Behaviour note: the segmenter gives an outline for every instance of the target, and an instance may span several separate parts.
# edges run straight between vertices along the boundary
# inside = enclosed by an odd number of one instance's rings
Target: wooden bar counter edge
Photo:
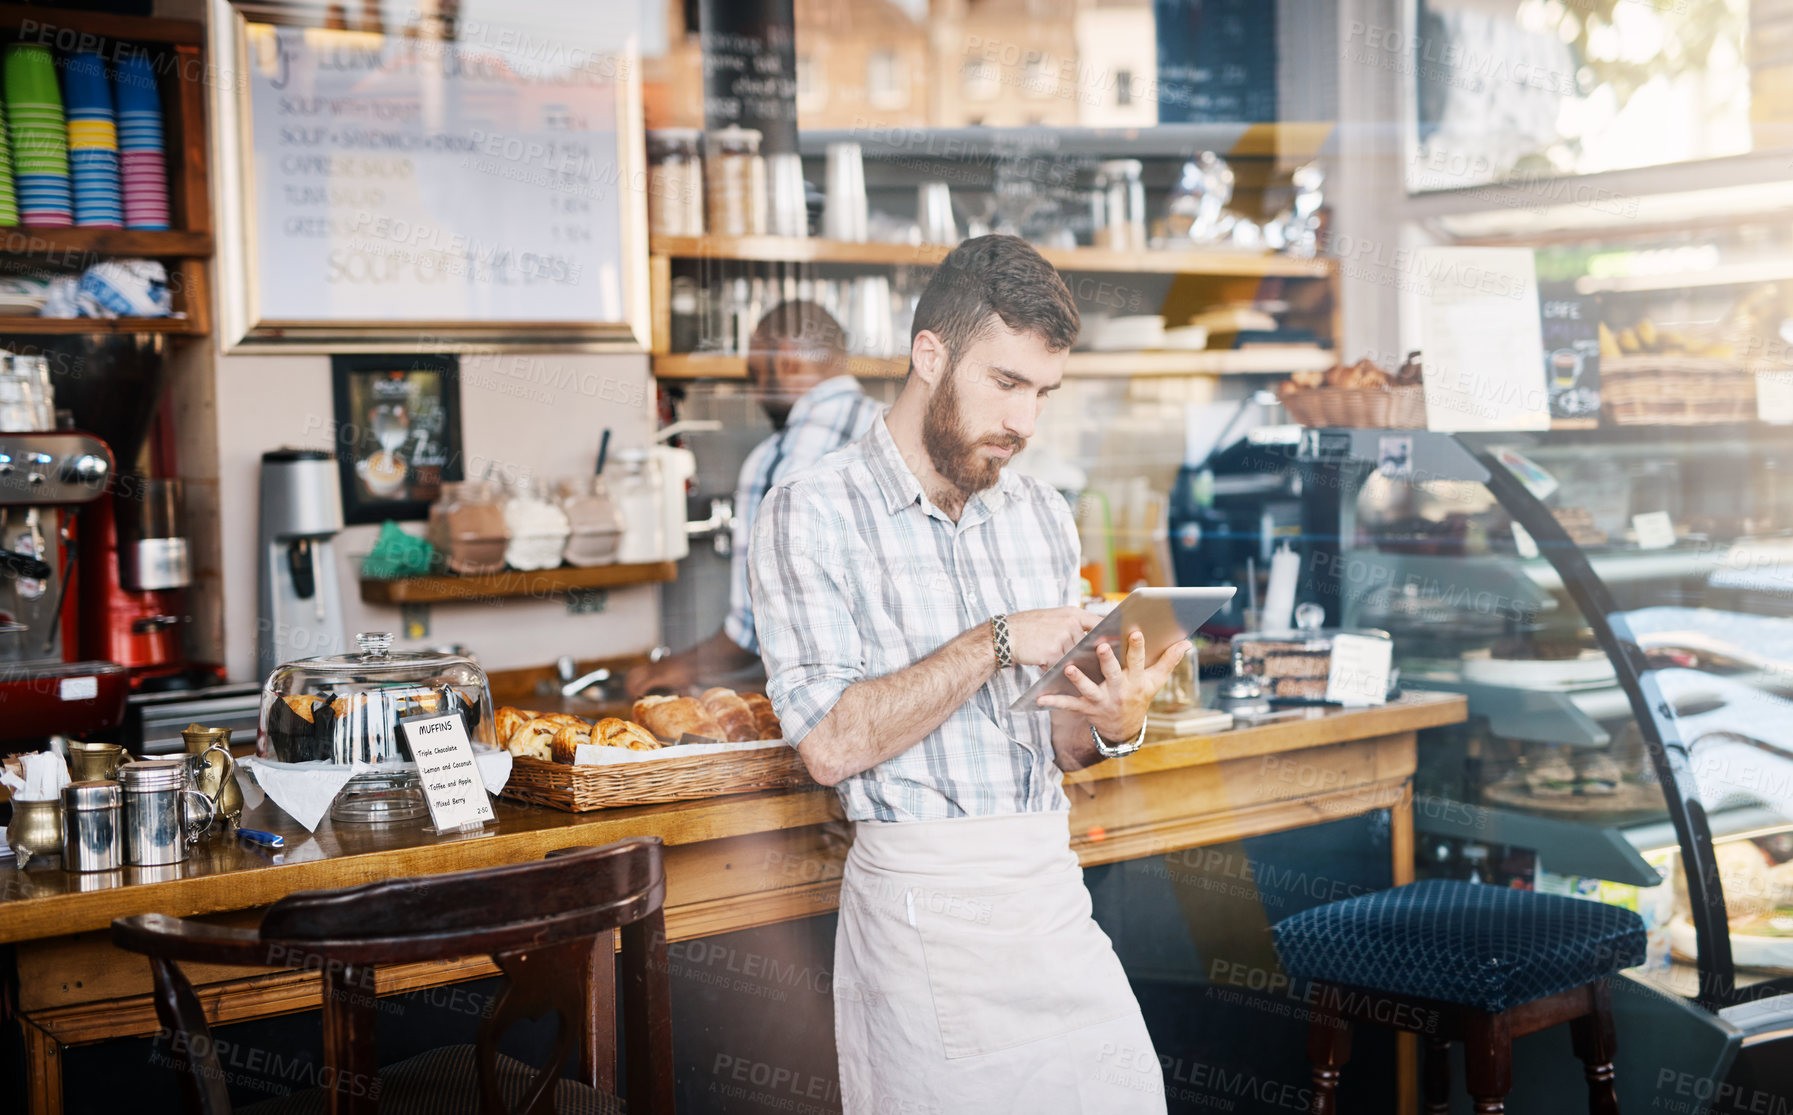
[[[658,835],[667,845],[666,925],[670,939],[682,940],[832,912],[851,831],[831,790],[809,788],[574,814],[500,800],[497,823],[481,833],[438,836],[417,826],[321,826],[310,835],[270,803],[244,816],[245,825],[280,832],[288,841],[283,863],[228,837],[203,842],[174,879],[90,878],[56,870],[0,870],[0,942],[13,944],[19,1013],[25,1031],[30,1111],[44,1115],[61,1111],[60,1047],[157,1032],[146,961],[111,946],[107,930],[115,917],[151,912],[254,925],[263,907],[290,893],[537,859],[555,848],[603,844],[632,835]],[[1411,882],[1413,857],[1412,798],[1418,731],[1465,720],[1467,703],[1458,695],[1414,693],[1379,708],[1313,709],[1306,716],[1218,734],[1153,742],[1134,755],[1066,776],[1072,844],[1085,866],[1172,852],[1389,809],[1392,817],[1392,879]],[[187,966],[212,1022],[233,1022],[316,1008],[316,972]],[[394,994],[493,974],[489,960],[481,957],[380,970],[379,994]]]

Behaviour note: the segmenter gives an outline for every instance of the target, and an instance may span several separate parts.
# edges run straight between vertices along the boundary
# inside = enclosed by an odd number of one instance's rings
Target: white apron
[[[844,1115],[998,1115],[1155,1115],[1166,1110],[1160,1067],[1137,1004],[1109,940],[1091,918],[1091,901],[1069,843],[1066,813],[1054,812],[928,822],[857,824],[842,883],[833,987]]]

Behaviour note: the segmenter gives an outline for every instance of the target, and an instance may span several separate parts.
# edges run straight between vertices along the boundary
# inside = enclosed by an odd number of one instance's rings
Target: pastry
[[[726,734],[729,742],[742,742],[760,739],[755,718],[751,710],[734,690],[721,687],[714,687],[704,692],[700,698],[705,707],[715,718]]]
[[[509,740],[518,730],[531,720],[539,718],[539,713],[519,709],[509,706],[497,708],[495,715],[495,729],[497,740],[501,745]]]
[[[1273,697],[1312,700],[1325,700],[1329,680],[1325,677],[1314,678],[1282,677],[1271,679],[1269,695]]]
[[[591,742],[607,746],[620,747],[632,750],[656,750],[662,745],[649,731],[635,723],[615,717],[607,717],[598,721],[593,728]]]
[[[719,741],[726,740],[728,735],[699,701],[693,698],[656,695],[637,700],[632,709],[632,719],[663,740],[676,741],[688,734]]]
[[[1553,754],[1527,766],[1524,775],[1527,787],[1534,796],[1545,797],[1567,797],[1574,793],[1577,775],[1572,765],[1559,754]]]
[[[1617,793],[1623,780],[1623,773],[1617,762],[1609,755],[1603,752],[1598,752],[1584,758],[1579,765],[1577,791],[1584,796],[1609,796]]]
[[[575,760],[577,746],[581,744],[590,744],[593,740],[590,726],[582,723],[578,725],[562,723],[552,737],[550,751],[553,762],[571,765]]]
[[[772,705],[768,698],[763,694],[750,692],[741,694],[742,699],[754,716],[756,722],[757,738],[771,740],[782,738],[782,729]]]
[[[528,721],[503,743],[503,747],[515,756],[539,759],[545,761],[552,761],[552,743],[561,726],[544,718],[538,718]]]

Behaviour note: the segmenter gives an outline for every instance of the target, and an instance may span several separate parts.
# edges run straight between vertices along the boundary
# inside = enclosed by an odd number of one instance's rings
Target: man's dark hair
[[[794,347],[804,351],[816,363],[832,364],[846,359],[848,346],[845,331],[836,319],[822,306],[812,301],[792,299],[775,305],[759,320],[750,339],[750,353],[770,352],[780,347]]]
[[[1070,348],[1080,331],[1080,318],[1071,295],[1059,273],[1032,246],[1015,236],[988,235],[964,241],[941,262],[918,301],[910,340],[924,330],[933,332],[946,345],[949,368],[956,365],[965,352],[991,329],[993,316],[1012,330],[1038,335],[1054,353]]]

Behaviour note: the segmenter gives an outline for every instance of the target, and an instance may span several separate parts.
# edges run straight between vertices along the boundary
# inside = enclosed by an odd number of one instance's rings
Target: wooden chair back
[[[207,1115],[224,1115],[232,1109],[203,1009],[179,962],[283,967],[321,973],[325,1066],[331,1112],[370,1115],[378,1109],[374,966],[490,954],[504,978],[493,1008],[480,1024],[475,1048],[484,1115],[506,1113],[495,1078],[498,1039],[516,1022],[553,1013],[558,1017],[554,1050],[527,1090],[519,1115],[551,1115],[562,1063],[577,1048],[582,1082],[603,1092],[617,1093],[616,931],[620,930],[626,1065],[624,1097],[631,1115],[672,1115],[670,992],[663,915],[665,879],[659,838],[635,838],[600,847],[562,850],[541,861],[290,895],[271,906],[256,929],[222,927],[159,915],[142,915],[113,922],[114,944],[150,957],[158,1016],[171,1038],[188,1109]]]

